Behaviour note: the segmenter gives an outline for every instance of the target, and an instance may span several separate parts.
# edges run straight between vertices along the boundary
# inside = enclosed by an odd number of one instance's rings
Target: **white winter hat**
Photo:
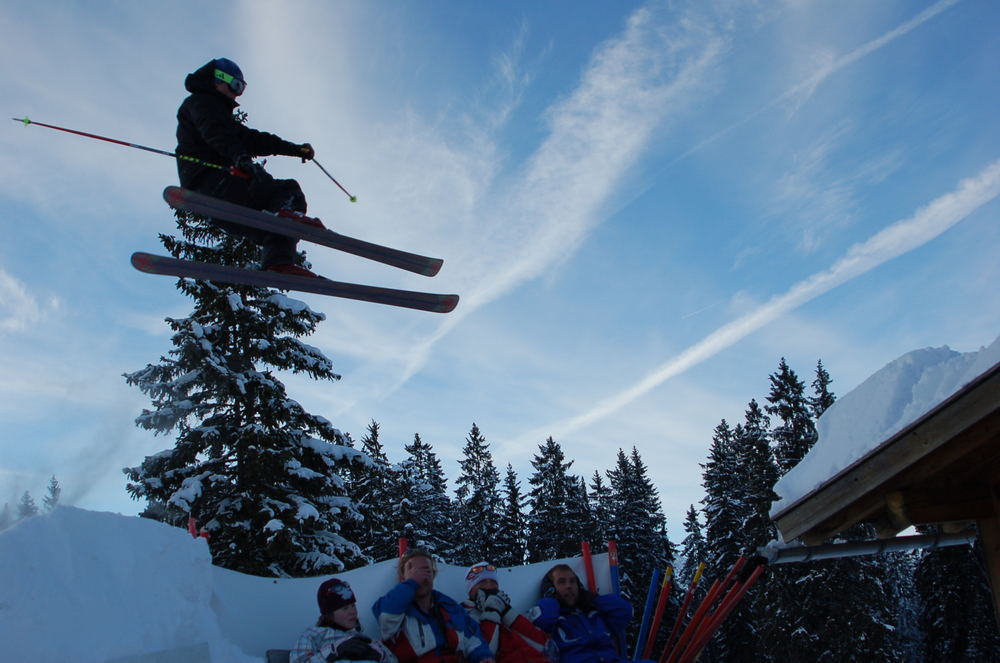
[[[473,565],[469,569],[466,576],[466,595],[468,595],[476,584],[482,581],[489,579],[498,580],[495,566],[485,561]]]

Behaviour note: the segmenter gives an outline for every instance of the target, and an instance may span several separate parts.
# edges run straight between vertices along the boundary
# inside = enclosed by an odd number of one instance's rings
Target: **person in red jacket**
[[[472,618],[478,622],[483,636],[498,663],[550,663],[551,659],[546,653],[548,638],[545,633],[535,626],[523,615],[512,609],[509,597],[500,589],[495,566],[486,561],[471,566],[466,576],[466,592],[469,599],[462,603]]]

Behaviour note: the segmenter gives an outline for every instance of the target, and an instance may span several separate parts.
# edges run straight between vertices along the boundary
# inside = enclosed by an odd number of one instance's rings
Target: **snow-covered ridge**
[[[250,576],[212,566],[206,541],[192,538],[185,530],[142,518],[59,506],[50,514],[29,518],[0,533],[0,661],[46,661],[100,663],[126,658],[131,662],[156,653],[191,647],[197,660],[205,660],[206,649],[211,661],[230,663],[261,663],[267,649],[290,649],[300,633],[317,619],[316,591],[323,578],[278,579]],[[339,575],[354,588],[364,629],[371,635],[377,634],[370,606],[396,582],[394,559]],[[540,577],[554,562],[568,562],[584,578],[580,558],[498,570],[501,584],[517,609],[524,610],[537,600]],[[454,597],[462,598],[466,568],[440,565],[436,588]],[[606,554],[593,556],[600,587],[610,587]]]
[[[1000,362],[1000,337],[990,345],[976,352],[960,353],[945,346],[912,351],[889,363],[847,394],[839,398],[817,421],[818,441],[802,461],[778,482],[775,489],[780,498],[771,507],[772,516],[794,503],[864,456],[995,365]]]

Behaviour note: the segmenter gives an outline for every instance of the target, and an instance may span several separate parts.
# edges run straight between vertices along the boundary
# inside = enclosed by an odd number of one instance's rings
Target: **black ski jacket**
[[[186,77],[185,87],[191,94],[182,103],[178,110],[177,144],[176,153],[197,158],[203,161],[228,167],[235,164],[241,156],[299,155],[298,146],[273,134],[248,128],[236,120],[233,113],[238,103],[215,90],[214,65],[213,60]],[[223,171],[178,158],[177,165],[181,185],[186,188],[196,189],[206,181],[219,176]]]

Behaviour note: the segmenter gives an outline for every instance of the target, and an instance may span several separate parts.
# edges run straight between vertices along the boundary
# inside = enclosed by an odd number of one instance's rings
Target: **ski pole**
[[[716,600],[720,595],[724,596],[736,575],[741,571],[747,560],[745,556],[740,556],[734,565],[722,580],[717,579],[711,586],[672,651],[665,651],[661,660],[667,663],[677,663],[681,660],[685,648],[690,649],[691,642],[701,629],[702,623],[711,608],[716,604]]]
[[[250,175],[233,167],[228,167],[217,164],[206,162],[197,158],[179,154],[103,136],[31,120],[27,117],[11,119],[22,123],[26,126],[35,125],[124,146],[142,150],[198,164],[204,166],[226,171],[235,176],[249,179]]]
[[[670,649],[678,632],[683,619],[686,615],[695,591],[699,583],[705,567],[705,563],[701,562],[698,566],[683,600],[665,646],[665,651]]]
[[[355,203],[357,202],[357,197],[349,193],[315,158],[311,161],[316,164],[326,176],[338,186],[349,198],[350,202]]]
[[[638,660],[641,653],[649,631],[650,621],[657,596],[657,590],[659,587],[660,571],[657,567],[652,573],[640,628],[633,653],[632,660]]]
[[[672,585],[673,567],[668,565],[665,572],[663,582],[661,586],[659,598],[642,655],[641,659],[649,659],[658,634],[659,628]]]
[[[598,592],[591,550],[590,543],[586,541],[581,541],[581,553],[584,563],[585,573],[587,581],[588,589],[596,595]]]
[[[608,540],[607,545],[611,586],[612,593],[621,596],[620,576],[620,572],[618,560],[617,542],[614,540]],[[619,655],[624,655],[627,651],[627,640],[625,628],[619,628],[615,635],[616,645]]]
[[[693,642],[679,663],[690,663],[695,660],[707,643],[750,588],[758,579],[764,570],[764,564],[754,568],[747,580],[741,584],[736,585],[712,617],[711,621]]]

